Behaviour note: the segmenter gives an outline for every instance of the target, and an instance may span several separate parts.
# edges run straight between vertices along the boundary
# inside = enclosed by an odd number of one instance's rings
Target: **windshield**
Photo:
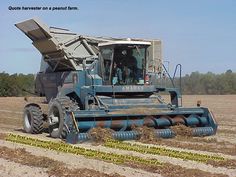
[[[105,82],[105,84],[110,85],[110,84],[115,85],[131,85],[144,84],[145,71],[146,55],[146,46],[130,45],[131,46],[124,45],[120,45],[122,46],[115,46],[113,50],[108,48],[101,49],[101,53],[103,58],[103,65],[104,69],[103,74],[103,78]]]

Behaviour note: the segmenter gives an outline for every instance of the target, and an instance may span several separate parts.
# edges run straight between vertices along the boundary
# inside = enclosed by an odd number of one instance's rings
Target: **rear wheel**
[[[43,113],[39,105],[35,104],[29,104],[25,106],[23,116],[23,125],[24,131],[28,133],[37,134],[42,133],[43,129],[43,125],[44,119]]]
[[[71,109],[71,110],[78,109],[78,106],[68,97],[62,97],[60,98],[55,98],[55,99],[51,101],[49,108],[49,132],[51,137],[56,138],[66,138],[66,136],[68,132],[65,123],[64,125],[64,120],[66,112],[66,110]]]

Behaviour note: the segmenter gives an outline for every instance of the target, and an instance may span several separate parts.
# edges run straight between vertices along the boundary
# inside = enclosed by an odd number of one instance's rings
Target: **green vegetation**
[[[220,156],[208,155],[197,153],[183,151],[170,149],[163,147],[158,147],[145,145],[141,144],[137,144],[126,142],[119,141],[111,139],[108,139],[104,144],[105,147],[115,148],[118,149],[131,151],[138,152],[145,154],[151,154],[156,155],[167,156],[181,159],[195,161],[204,162],[213,161],[211,160],[217,161],[221,161],[225,160],[224,158]]]
[[[143,165],[158,166],[162,165],[162,163],[155,159],[149,159],[131,155],[123,155],[110,152],[103,152],[98,150],[94,150],[71,145],[72,144],[68,144],[61,142],[55,142],[43,140],[38,139],[19,135],[9,133],[5,139],[7,141],[9,141],[24,144],[47,149],[54,150],[61,152],[70,153],[78,155],[83,155],[83,156],[92,158],[99,159],[120,164],[127,164],[131,163]]]
[[[236,94],[236,73],[231,70],[227,70],[225,73],[219,74],[215,74],[211,72],[205,73],[207,74],[202,74],[198,72],[192,72],[189,76],[188,74],[184,76],[182,80],[182,84],[183,94]]]
[[[190,74],[185,75],[182,79],[182,93],[185,94],[236,94],[236,73],[231,70],[228,70],[224,73],[220,74],[215,74],[211,72],[204,74],[197,72],[193,72]],[[24,96],[29,95],[29,94],[34,92],[34,75],[32,74],[13,74],[11,75],[4,72],[0,73],[0,96]],[[178,80],[176,80],[176,83],[178,83]]]
[[[25,75],[23,74],[14,74],[10,75],[4,72],[0,73],[0,96],[24,96],[30,94],[24,91],[25,90],[32,92],[34,91],[34,75],[32,74]]]

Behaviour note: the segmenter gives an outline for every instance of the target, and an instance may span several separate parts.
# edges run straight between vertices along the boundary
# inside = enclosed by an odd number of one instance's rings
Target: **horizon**
[[[236,44],[236,2],[232,0],[222,1],[207,0],[193,1],[182,0],[177,2],[157,1],[151,0],[138,2],[134,0],[109,1],[108,0],[98,1],[61,1],[57,0],[52,2],[45,0],[39,2],[27,0],[22,2],[16,1],[3,1],[0,8],[1,36],[0,50],[1,56],[0,72],[5,72],[11,74],[17,73],[30,74],[34,74],[38,72],[40,64],[41,56],[37,49],[32,45],[32,41],[14,26],[14,24],[36,16],[49,26],[53,26],[65,28],[77,33],[85,35],[98,36],[109,36],[114,37],[160,39],[162,42],[163,61],[170,61],[170,70],[173,70],[175,65],[179,63],[183,65],[183,75],[190,74],[196,71],[203,73],[211,72],[217,74],[224,73],[229,69],[235,72],[236,64],[235,60],[236,58],[235,48]],[[65,11],[61,10],[55,11],[12,10],[8,10],[9,6],[15,7],[50,6],[65,6],[78,7],[80,10],[71,10]]]
[[[236,72],[235,72],[231,69],[229,69],[224,72],[220,73],[216,73],[209,71],[204,73],[202,72],[197,71],[193,71],[190,73],[186,73],[183,75],[181,76],[184,77],[187,75],[191,75],[193,73],[199,72],[197,73],[202,74],[206,74],[211,73],[217,75],[219,75],[227,73],[227,71],[232,71],[232,73],[236,73]],[[16,74],[19,75],[21,74],[26,75],[35,75],[39,72],[38,71],[34,73],[9,73],[5,71],[0,71],[0,74],[4,74],[2,73],[12,75]],[[170,74],[174,74],[172,73],[170,72]]]

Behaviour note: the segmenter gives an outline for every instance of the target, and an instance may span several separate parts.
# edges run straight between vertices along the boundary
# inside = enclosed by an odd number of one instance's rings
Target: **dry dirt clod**
[[[177,124],[179,125],[172,126],[171,129],[176,135],[177,136],[192,137],[192,128],[186,126],[182,124]]]
[[[111,139],[112,138],[112,134],[114,131],[110,129],[106,128],[96,127],[97,128],[93,128],[89,131],[89,135],[95,144],[98,144],[96,145],[104,143],[107,139]]]
[[[138,138],[139,141],[148,143],[152,143],[157,141],[157,139],[154,133],[154,131],[155,129],[150,127],[144,126],[139,127],[135,126],[130,127],[133,128],[131,129],[137,131],[141,134],[140,135]]]

